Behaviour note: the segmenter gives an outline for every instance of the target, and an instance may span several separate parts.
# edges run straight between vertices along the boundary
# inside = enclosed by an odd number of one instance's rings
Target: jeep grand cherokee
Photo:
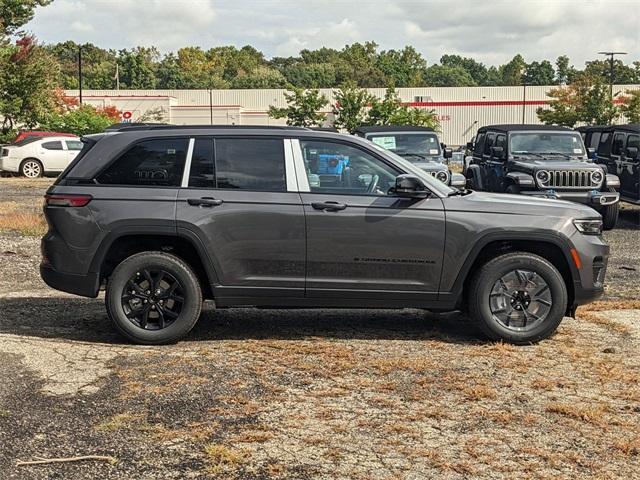
[[[292,308],[356,307],[361,308],[424,308],[436,311],[466,310],[490,338],[521,344],[538,341],[552,334],[564,316],[602,293],[609,248],[601,236],[602,219],[592,208],[564,201],[452,189],[403,158],[365,139],[299,128],[136,126],[85,137],[83,151],[47,192],[44,210],[50,227],[42,242],[41,276],[53,288],[93,298],[105,287],[106,309],[116,328],[132,341],[151,345],[173,342],[187,334],[199,318],[203,299],[213,299],[217,308],[248,306]],[[332,158],[343,162],[339,173],[323,174]]]

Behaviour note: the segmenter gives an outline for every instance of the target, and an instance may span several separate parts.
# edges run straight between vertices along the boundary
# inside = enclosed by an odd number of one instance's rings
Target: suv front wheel
[[[552,335],[562,320],[566,311],[568,298],[565,282],[559,271],[549,262],[540,256],[525,252],[514,252],[501,255],[489,261],[476,272],[470,284],[468,302],[470,315],[489,338],[516,344],[525,344],[537,342]]]
[[[126,337],[135,343],[144,344],[165,344],[174,342],[187,334],[194,326],[200,315],[203,301],[200,284],[197,277],[189,266],[180,258],[164,252],[144,252],[130,256],[119,264],[112,273],[107,284],[105,301],[108,314],[117,329]]]

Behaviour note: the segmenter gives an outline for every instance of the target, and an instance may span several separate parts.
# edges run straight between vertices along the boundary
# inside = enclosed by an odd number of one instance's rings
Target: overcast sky
[[[163,52],[174,51],[183,46],[197,45],[206,48],[222,45],[253,45],[269,57],[296,55],[302,48],[338,47],[358,41],[375,40],[383,50],[411,45],[421,52],[431,65],[445,53],[469,56],[491,65],[504,63],[520,52],[527,61],[555,58],[563,54],[569,55],[573,64],[580,67],[603,50],[619,50],[629,52],[624,61],[640,60],[640,2],[635,0],[589,1],[581,0],[477,1],[331,0],[226,0],[54,0],[52,4],[37,10],[35,18],[25,27],[43,42],[52,43],[67,40],[92,43],[105,48],[128,48],[139,45],[156,46]]]

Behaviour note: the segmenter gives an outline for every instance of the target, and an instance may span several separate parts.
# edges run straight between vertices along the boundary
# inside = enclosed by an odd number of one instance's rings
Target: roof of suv
[[[354,131],[357,133],[367,134],[367,133],[390,132],[434,132],[434,129],[429,127],[415,126],[403,126],[385,125],[383,126],[363,126],[359,127]]]
[[[576,128],[577,131],[584,132],[611,131],[615,130],[620,131],[625,131],[637,133],[640,133],[640,124],[636,123],[637,124],[611,125],[602,125],[584,126]]]
[[[249,129],[254,130],[310,130],[309,128],[292,126],[262,125],[179,125],[150,123],[122,123],[115,124],[107,128],[105,132],[141,131],[156,130],[196,130],[205,129],[218,130],[222,129],[237,130]]]
[[[566,132],[574,131],[569,128],[560,126],[552,125],[526,124],[502,124],[498,125],[490,125],[482,127],[477,132],[482,132],[487,130],[507,132],[514,131],[568,131]]]

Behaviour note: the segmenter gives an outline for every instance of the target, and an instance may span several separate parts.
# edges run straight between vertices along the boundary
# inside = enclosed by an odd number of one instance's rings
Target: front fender
[[[522,172],[510,172],[505,175],[505,179],[506,183],[510,182],[516,185],[523,187],[535,187],[535,182],[533,176],[529,174]]]

